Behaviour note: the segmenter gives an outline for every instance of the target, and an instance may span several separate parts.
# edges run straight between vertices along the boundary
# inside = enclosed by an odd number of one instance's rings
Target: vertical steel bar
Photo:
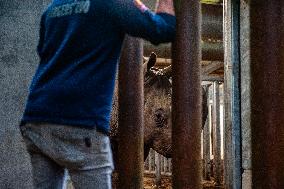
[[[149,168],[149,172],[151,172],[151,165],[152,167],[151,162],[152,162],[151,159],[152,155],[151,157],[151,152],[150,150],[148,157]]]
[[[201,6],[199,0],[176,0],[175,2],[177,21],[177,30],[176,39],[173,45],[173,121],[173,184],[173,188],[178,189],[201,189],[201,129],[201,88],[200,69],[201,51],[200,47],[201,37]]]
[[[222,169],[221,162],[221,142],[220,123],[220,103],[219,86],[218,82],[214,82],[213,85],[213,122],[212,127],[213,125],[214,147],[213,153],[214,155],[214,171],[215,181],[218,186],[221,185],[221,167]]]
[[[250,8],[251,14],[251,22],[250,26],[251,32],[251,43],[250,47],[251,53],[251,101],[252,111],[251,115],[252,137],[252,179],[253,189],[266,189],[271,188],[276,189],[284,188],[284,76],[283,72],[284,68],[284,1],[280,1],[252,0]]]
[[[215,144],[214,140],[215,142],[214,131],[214,125],[213,123],[214,117],[213,113],[214,115],[213,99],[213,94],[214,90],[212,85],[212,99],[211,103],[212,101],[210,112],[211,110],[210,115],[211,122],[210,125],[210,141],[211,147],[210,151],[211,150],[210,154],[211,156],[210,158],[211,177],[215,177],[214,172],[214,154]]]
[[[203,145],[204,143],[203,148],[204,170],[205,175],[204,176],[204,180],[210,180],[210,134],[209,125],[209,121],[207,118],[207,120],[204,127],[203,134]]]
[[[233,164],[233,177],[234,181],[233,188],[236,189],[242,189],[242,171],[241,173],[242,165],[241,140],[241,85],[240,87],[241,82],[240,77],[241,77],[240,66],[240,0],[232,0],[232,39],[232,50],[231,54],[232,68],[232,121],[232,135],[233,151],[232,149],[234,159]]]
[[[241,62],[240,66],[241,74],[241,124],[242,135],[241,138],[242,138],[241,142],[242,150],[242,189],[252,189],[252,183],[251,176],[252,178],[251,169],[251,111],[251,95],[250,91],[251,85],[250,86],[251,80],[251,76],[250,45],[250,12],[249,10],[250,2],[246,0],[240,0],[240,58]]]
[[[240,83],[240,33],[239,35],[240,27],[240,0],[224,0],[225,4],[224,9],[224,30],[225,52],[225,112],[226,131],[225,138],[225,176],[226,188],[231,189],[239,189],[242,187],[241,178],[241,124]]]
[[[155,177],[156,175],[155,182],[156,186],[161,186],[161,155],[156,152],[155,153]]]
[[[232,13],[231,8],[232,10],[232,5],[231,0],[223,0],[224,8],[224,25],[223,23],[224,31],[224,117],[226,126],[224,130],[224,147],[225,151],[224,156],[224,181],[225,189],[233,189],[233,166],[232,162],[234,159],[232,155],[232,145],[233,147],[232,140],[232,112],[231,110],[232,106],[231,102],[232,90],[232,64],[231,60],[232,44],[232,32],[231,21]]]
[[[211,123],[210,115],[211,116],[210,96],[210,89],[211,87],[208,88],[209,94],[207,100],[208,113],[206,122],[205,123],[203,131],[203,150],[204,168],[204,175],[203,179],[206,180],[210,180],[210,128],[209,124]]]
[[[153,173],[155,172],[155,152],[152,148],[150,151],[150,154],[149,154],[151,158],[150,157],[151,163],[150,162],[151,166],[150,172]]]
[[[143,84],[142,54],[143,52],[142,41],[139,39],[126,36],[121,56],[121,60],[119,70],[119,137],[118,156],[119,188],[128,189],[142,189],[143,187],[143,147]]]

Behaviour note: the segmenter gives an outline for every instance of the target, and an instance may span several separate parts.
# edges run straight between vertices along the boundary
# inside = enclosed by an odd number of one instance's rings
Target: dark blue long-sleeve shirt
[[[31,122],[45,122],[59,124],[91,127],[95,127],[107,133],[109,130],[109,124],[116,70],[119,56],[122,44],[125,34],[129,34],[136,37],[140,37],[150,41],[155,44],[172,41],[175,33],[175,17],[165,13],[155,14],[138,6],[131,0],[54,0],[41,17],[40,38],[37,51],[40,57],[40,63],[33,79],[30,89],[28,100],[22,121],[22,123]]]

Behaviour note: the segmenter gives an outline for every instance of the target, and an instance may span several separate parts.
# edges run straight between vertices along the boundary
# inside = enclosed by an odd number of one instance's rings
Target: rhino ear
[[[156,64],[157,56],[154,52],[152,52],[148,60],[144,57],[143,62],[146,62],[143,64],[144,70],[144,74],[146,73]]]
[[[147,63],[147,71],[149,71],[155,64],[157,59],[157,55],[153,52],[152,52]]]

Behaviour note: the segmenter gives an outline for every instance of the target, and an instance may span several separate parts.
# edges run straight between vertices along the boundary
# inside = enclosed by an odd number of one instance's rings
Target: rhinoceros
[[[153,52],[150,57],[146,63],[144,63],[144,125],[144,159],[146,159],[148,155],[150,148],[154,149],[157,152],[170,159],[172,155],[171,132],[172,128],[171,121],[171,94],[172,90],[171,73],[171,66],[167,67],[163,69],[158,69],[154,67],[155,65],[157,56]],[[117,133],[118,127],[118,95],[115,95],[113,102],[113,106],[111,122],[111,132],[110,136],[113,150],[114,157],[114,161],[116,164],[117,160],[116,155],[118,143]],[[204,125],[207,117],[208,111],[207,105],[208,87],[202,87],[202,113],[202,128]],[[117,94],[117,85],[116,87],[115,94]]]

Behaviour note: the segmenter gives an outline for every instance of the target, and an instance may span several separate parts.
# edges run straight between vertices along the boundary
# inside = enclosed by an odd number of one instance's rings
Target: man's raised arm
[[[158,0],[157,5],[156,13],[166,13],[171,15],[175,15],[173,3],[173,0]]]
[[[107,5],[107,13],[111,15],[111,19],[113,19],[113,24],[117,26],[119,29],[121,31],[135,37],[139,37],[147,40],[154,44],[164,43],[173,41],[175,34],[175,30],[176,20],[174,15],[173,0],[160,0],[157,5],[156,13],[153,12],[148,8],[139,0],[109,0],[105,2]]]

